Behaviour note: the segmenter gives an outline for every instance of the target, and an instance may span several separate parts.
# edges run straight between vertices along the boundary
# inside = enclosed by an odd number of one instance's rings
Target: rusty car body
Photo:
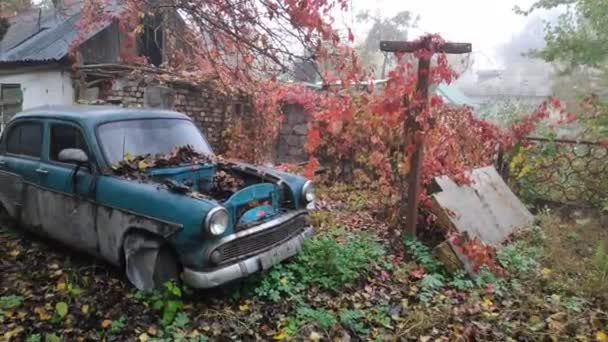
[[[10,122],[0,138],[0,204],[7,215],[23,227],[104,259],[124,269],[129,280],[139,289],[150,289],[162,286],[167,280],[178,277],[191,287],[206,288],[218,286],[270,267],[297,253],[305,239],[313,234],[307,210],[315,200],[312,183],[305,178],[266,167],[226,161],[215,157],[203,134],[185,114],[149,109],[128,109],[106,106],[71,106],[66,107],[42,107],[17,114]],[[219,183],[228,178],[234,180],[222,188]],[[183,152],[189,155],[185,158],[178,154]]]

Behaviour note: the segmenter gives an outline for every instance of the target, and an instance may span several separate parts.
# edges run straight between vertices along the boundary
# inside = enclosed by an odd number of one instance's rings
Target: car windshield
[[[208,155],[213,155],[211,148],[199,130],[191,121],[182,119],[142,119],[140,120],[130,120],[111,122],[100,125],[98,132],[98,138],[104,154],[110,165],[114,165],[121,161],[127,153],[132,156],[166,154],[178,147],[189,145],[197,152]]]

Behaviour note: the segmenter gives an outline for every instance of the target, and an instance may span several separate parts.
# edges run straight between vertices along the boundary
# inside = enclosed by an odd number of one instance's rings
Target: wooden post
[[[409,119],[405,120],[413,123],[412,131],[415,147],[411,162],[411,168],[408,176],[408,185],[405,234],[409,235],[416,235],[416,229],[418,214],[421,174],[421,170],[424,157],[424,135],[420,134],[420,128],[415,119],[418,115],[426,110],[428,106],[428,101],[429,79],[431,59],[434,53],[460,54],[469,53],[473,50],[471,43],[451,43],[433,44],[431,36],[425,36],[421,40],[412,42],[400,41],[382,41],[380,44],[381,51],[388,52],[413,53],[417,51],[424,50],[430,52],[419,58],[418,73],[418,79],[415,98],[415,106],[408,114]],[[402,201],[406,200],[404,194],[402,194]]]

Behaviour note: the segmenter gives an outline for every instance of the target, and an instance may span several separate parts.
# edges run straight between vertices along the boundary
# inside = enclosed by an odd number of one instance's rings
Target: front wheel
[[[144,233],[137,232],[129,234],[125,239],[123,245],[123,250],[125,259],[125,270],[127,277],[132,284],[140,290],[150,290],[162,288],[165,283],[173,280],[179,282],[180,266],[175,254],[166,241],[159,237]]]

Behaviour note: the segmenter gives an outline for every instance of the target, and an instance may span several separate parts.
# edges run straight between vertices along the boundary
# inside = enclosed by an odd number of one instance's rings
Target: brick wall
[[[300,162],[308,160],[308,156],[304,150],[304,146],[307,140],[308,128],[308,116],[303,107],[297,104],[286,104],[283,108],[284,120],[279,133],[278,142],[276,150],[276,161],[280,163],[285,162]]]
[[[243,101],[234,101],[206,86],[194,86],[176,83],[167,85],[147,84],[143,81],[121,80],[115,80],[112,85],[100,98],[107,102],[128,107],[147,107],[169,109],[184,113],[190,116],[205,135],[208,141],[217,153],[223,153],[225,146],[223,139],[224,133],[230,122],[235,106],[235,102]]]

